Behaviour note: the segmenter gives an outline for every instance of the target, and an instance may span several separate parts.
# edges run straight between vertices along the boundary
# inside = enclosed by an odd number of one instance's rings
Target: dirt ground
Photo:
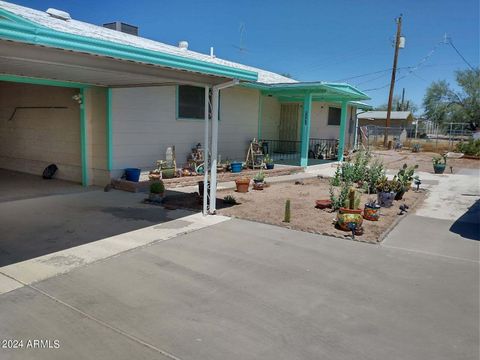
[[[231,194],[240,204],[231,207],[220,209],[219,214],[273,224],[303,231],[345,238],[350,238],[350,233],[334,228],[334,221],[337,214],[330,209],[322,210],[315,208],[315,200],[324,199],[329,199],[329,179],[316,178],[303,181],[303,185],[291,182],[285,183],[275,183],[261,191],[251,190],[247,193],[238,193],[234,190],[224,190],[216,192],[219,199]],[[400,217],[406,215],[398,215],[400,204],[408,204],[410,212],[425,198],[425,192],[416,192],[412,190],[405,194],[404,200],[396,201],[391,208],[382,208],[379,222],[363,221],[364,234],[356,237],[356,240],[376,243],[381,241],[382,234]],[[288,198],[291,202],[291,223],[283,223],[285,202]],[[363,194],[361,204],[365,203],[370,196]]]
[[[391,150],[376,150],[372,152],[374,158],[378,158],[383,161],[387,169],[398,170],[405,162],[409,165],[419,164],[418,171],[424,172],[433,173],[433,169],[432,158],[439,155],[438,153],[430,152],[420,152],[416,153],[406,150],[399,151]],[[444,173],[451,173],[450,167],[452,167],[453,174],[460,169],[480,169],[480,160],[472,159],[460,159],[447,159],[447,167]]]

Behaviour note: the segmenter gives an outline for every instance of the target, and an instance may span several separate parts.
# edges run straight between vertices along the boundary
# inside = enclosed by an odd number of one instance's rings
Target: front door
[[[300,108],[300,104],[291,103],[293,104],[281,104],[280,115],[279,133],[280,147],[282,152],[289,153],[294,153],[298,151],[299,132]]]

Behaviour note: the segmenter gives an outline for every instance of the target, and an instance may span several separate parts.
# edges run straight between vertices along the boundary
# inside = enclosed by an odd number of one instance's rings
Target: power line
[[[422,58],[416,66],[411,67],[409,72],[406,74],[400,77],[395,80],[395,83],[405,78],[411,74],[419,69],[435,52],[440,45],[445,44],[446,44],[445,40],[442,40],[433,47],[427,55]],[[374,91],[383,89],[391,85],[389,84],[385,84],[385,85],[375,88],[368,89],[364,89],[361,91]]]
[[[465,58],[460,52],[454,45],[451,38],[450,37],[446,39],[447,41],[452,47],[456,52],[462,59],[471,69],[471,70],[475,70],[475,69]]]

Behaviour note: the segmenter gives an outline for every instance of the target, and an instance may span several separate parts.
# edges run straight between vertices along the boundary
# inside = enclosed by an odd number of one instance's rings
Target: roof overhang
[[[312,94],[312,101],[330,101],[334,102],[347,101],[351,102],[353,101],[370,100],[369,96],[349,84],[339,83],[317,82],[300,82],[296,83],[276,84],[247,83],[242,86],[259,89],[264,95],[277,97],[279,101],[290,102],[303,101],[306,94]]]
[[[104,40],[85,37],[53,30],[32,22],[0,8],[0,71],[5,74],[40,77],[77,82],[86,82],[93,85],[108,86],[139,86],[152,85],[170,80],[174,82],[178,80],[210,84],[222,83],[227,79],[237,79],[243,81],[256,81],[259,76],[256,72],[140,48]],[[66,72],[67,77],[63,76],[62,71]]]

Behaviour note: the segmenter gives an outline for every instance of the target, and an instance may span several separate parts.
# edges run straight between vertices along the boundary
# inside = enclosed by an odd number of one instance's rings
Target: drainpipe
[[[209,214],[215,214],[216,210],[216,198],[217,176],[217,160],[218,138],[218,123],[219,115],[218,111],[219,97],[219,92],[220,90],[238,85],[239,81],[238,78],[228,82],[213,86],[212,91],[212,140],[211,163],[211,177],[210,200],[210,207]]]

